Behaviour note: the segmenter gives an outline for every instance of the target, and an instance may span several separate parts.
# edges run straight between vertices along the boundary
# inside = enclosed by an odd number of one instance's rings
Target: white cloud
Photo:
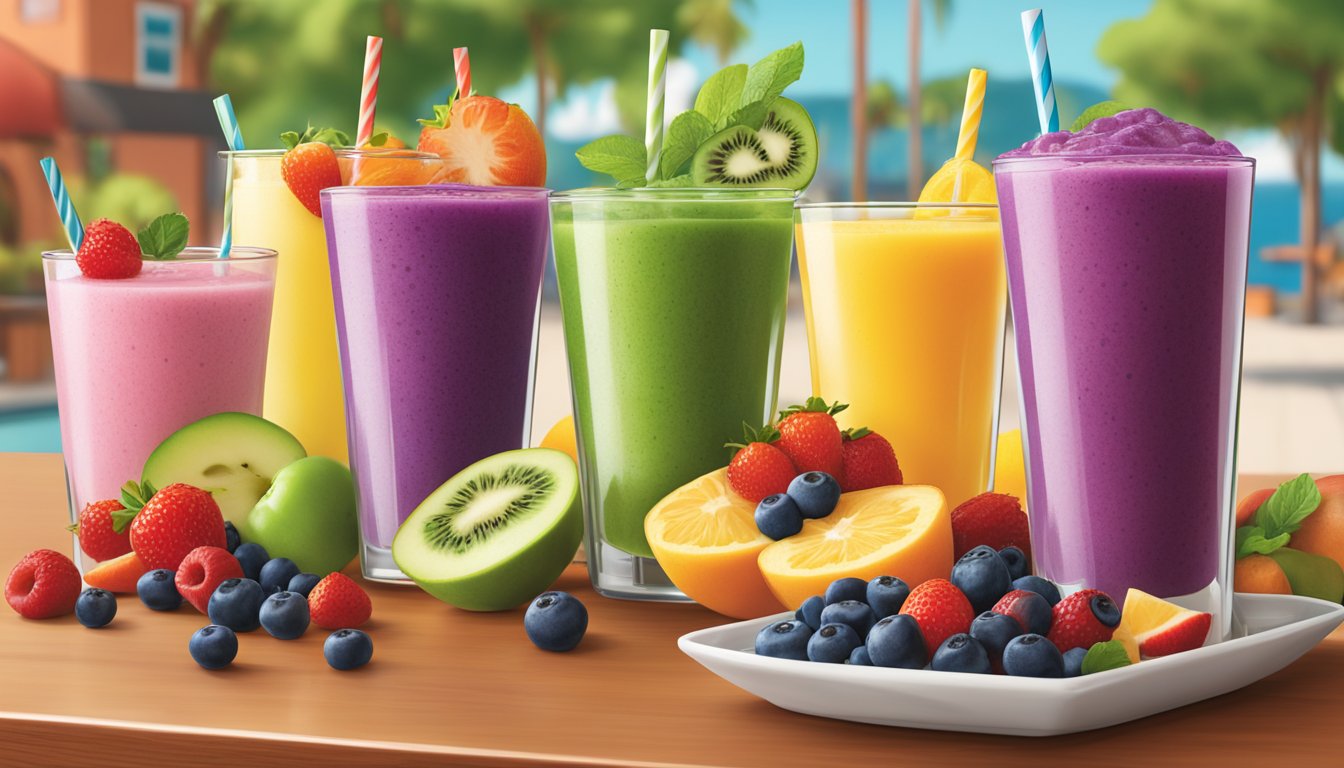
[[[620,119],[615,97],[615,83],[609,79],[590,86],[571,89],[567,99],[553,105],[548,116],[547,133],[556,138],[569,141],[582,141],[621,131]],[[672,59],[668,61],[665,118],[668,122],[673,116],[692,107],[699,84],[698,70],[694,64],[683,59]]]
[[[692,108],[700,83],[698,71],[695,65],[686,59],[669,59],[667,70],[667,80],[665,114],[668,121],[677,114]]]
[[[1295,180],[1291,149],[1281,135],[1275,132],[1255,131],[1228,137],[1245,156],[1255,158],[1256,162],[1255,174],[1257,181],[1291,181]]]

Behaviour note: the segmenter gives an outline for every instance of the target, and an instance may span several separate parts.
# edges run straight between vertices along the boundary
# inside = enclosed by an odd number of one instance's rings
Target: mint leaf
[[[680,175],[673,176],[657,180],[646,185],[653,188],[694,187],[693,179],[690,173]]]
[[[171,213],[160,216],[152,221],[137,233],[137,237],[142,253],[156,260],[171,260],[186,247],[189,231],[189,221],[182,213]]]
[[[674,118],[668,128],[660,160],[660,176],[665,179],[673,178],[691,158],[700,145],[714,133],[714,125],[706,116],[697,111],[692,110],[681,113]]]
[[[585,168],[595,172],[609,175],[621,182],[638,179],[642,182],[647,169],[645,148],[642,142],[632,137],[623,135],[614,135],[596,139],[578,150],[575,156]]]
[[[385,145],[389,137],[389,132],[379,132],[370,138],[368,145],[372,147],[381,147]]]
[[[1239,559],[1254,554],[1267,555],[1288,544],[1291,536],[1286,532],[1270,538],[1266,538],[1264,529],[1256,525],[1240,526],[1235,533],[1235,558]]]
[[[738,106],[750,105],[754,102],[770,102],[781,95],[786,88],[800,78],[804,67],[804,51],[801,41],[771,53],[749,68]]]
[[[1069,129],[1073,132],[1078,132],[1095,120],[1104,117],[1108,117],[1132,108],[1114,100],[1106,100],[1092,105],[1085,109],[1073,123]]]
[[[724,68],[710,76],[702,86],[695,100],[694,111],[702,115],[714,126],[719,126],[738,107],[748,74],[748,67],[744,64],[736,64]]]
[[[1299,529],[1303,520],[1318,508],[1321,502],[1321,493],[1309,474],[1304,473],[1280,485],[1255,513],[1251,521],[1253,525],[1261,527],[1266,538],[1273,540],[1279,536],[1293,533]]]
[[[443,128],[448,126],[453,99],[451,97],[447,104],[436,105],[433,107],[434,113],[434,117],[430,119],[418,119],[417,122],[424,127],[437,128]]]
[[[280,139],[287,149],[292,149],[300,144],[316,141],[327,144],[334,148],[344,148],[352,145],[348,134],[338,129],[326,127],[316,127],[309,124],[302,134],[294,131],[287,131],[280,134]]]
[[[741,125],[746,126],[759,131],[768,113],[767,101],[757,101],[743,106],[735,111],[728,119],[726,127]]]
[[[301,143],[301,134],[294,131],[287,131],[280,134],[280,139],[286,149],[292,149]]]
[[[1087,675],[1128,666],[1131,662],[1123,644],[1117,640],[1111,640],[1094,644],[1088,649],[1081,666],[1081,675]]]

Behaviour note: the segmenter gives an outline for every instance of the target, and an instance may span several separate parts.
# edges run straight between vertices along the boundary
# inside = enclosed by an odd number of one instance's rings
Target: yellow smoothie
[[[1006,280],[996,207],[922,208],[917,216],[911,206],[877,206],[802,206],[799,212],[798,245],[810,354],[813,393],[851,405],[836,417],[843,428],[866,426],[885,436],[893,446],[907,483],[939,486],[952,507],[991,487],[994,440],[999,400],[1006,307]]]

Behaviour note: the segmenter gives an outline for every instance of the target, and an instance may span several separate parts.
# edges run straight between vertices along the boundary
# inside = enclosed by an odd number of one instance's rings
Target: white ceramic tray
[[[770,622],[793,617],[788,613],[699,630],[678,638],[681,650],[711,671],[735,685],[782,708],[806,714],[873,724],[1010,735],[1045,736],[1091,730],[1145,717],[1236,690],[1280,670],[1307,652],[1344,621],[1344,606],[1310,598],[1272,595],[1235,594],[1234,620],[1245,634],[1221,643],[1111,671],[1070,679],[1042,679],[828,664],[760,657],[752,652],[756,633]]]

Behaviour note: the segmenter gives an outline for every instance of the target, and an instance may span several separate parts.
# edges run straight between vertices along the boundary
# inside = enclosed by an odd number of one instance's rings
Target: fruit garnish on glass
[[[84,276],[97,279],[125,279],[139,275],[144,260],[172,260],[186,247],[189,231],[189,221],[182,213],[170,213],[158,217],[134,235],[124,226],[109,219],[97,219],[88,226],[75,257],[77,265]]]
[[[972,69],[970,73],[956,152],[926,183],[919,197],[919,203],[993,203],[997,200],[994,182],[991,172],[973,160],[982,114],[987,78],[986,70]]]
[[[439,155],[443,162],[442,168],[434,178],[434,182],[462,183],[478,186],[515,186],[538,187],[545,185],[547,164],[543,139],[530,117],[516,104],[509,104],[497,98],[472,93],[467,95],[456,95],[446,104],[434,106],[434,118],[418,120],[422,126],[418,144],[418,150]]]

